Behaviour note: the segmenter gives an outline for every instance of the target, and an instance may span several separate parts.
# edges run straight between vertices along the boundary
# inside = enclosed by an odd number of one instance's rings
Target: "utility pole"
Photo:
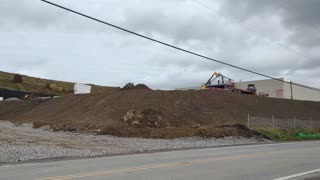
[[[292,81],[290,81],[290,85],[291,95],[291,100],[293,100],[293,92]]]
[[[309,122],[309,127],[311,131],[312,128],[312,119],[310,115]]]

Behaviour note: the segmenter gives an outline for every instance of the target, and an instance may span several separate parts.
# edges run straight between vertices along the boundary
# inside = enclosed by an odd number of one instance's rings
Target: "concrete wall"
[[[268,94],[270,98],[271,97],[280,98],[285,98],[284,86],[282,82],[275,80],[270,79],[266,80],[249,81],[243,82],[237,82],[235,83],[235,87],[238,89],[243,89],[243,90],[247,89],[248,84],[255,84],[255,86],[257,90],[257,94],[261,93]]]
[[[303,100],[316,101],[320,101],[320,89],[312,89],[306,88],[293,84],[292,87],[292,91],[293,99],[298,100]],[[290,84],[286,83],[284,85],[285,98],[291,99],[291,91]]]

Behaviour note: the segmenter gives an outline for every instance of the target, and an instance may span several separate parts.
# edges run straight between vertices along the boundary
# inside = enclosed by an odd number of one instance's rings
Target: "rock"
[[[13,97],[5,99],[5,101],[20,101],[21,99]]]
[[[152,128],[163,127],[167,127],[169,123],[164,121],[163,116],[163,114],[159,111],[155,109],[151,108],[144,108],[146,109],[137,110],[133,110],[129,111],[124,115],[123,120],[128,125],[132,127],[139,128],[149,127]]]
[[[132,120],[131,126],[136,127],[134,128],[138,128],[142,125],[141,124],[138,120],[134,120],[133,122]]]

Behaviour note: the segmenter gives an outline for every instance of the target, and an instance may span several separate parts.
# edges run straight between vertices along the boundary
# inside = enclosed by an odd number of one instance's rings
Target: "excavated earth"
[[[70,95],[49,100],[28,100],[24,101],[0,102],[0,120],[8,120],[15,123],[33,123],[36,128],[48,125],[54,130],[60,131],[61,130],[65,131],[115,135],[118,136],[155,138],[173,138],[189,136],[219,137],[230,136],[245,136],[249,137],[259,135],[242,125],[246,123],[248,113],[255,116],[268,117],[274,115],[279,118],[291,118],[294,116],[300,119],[308,119],[311,115],[314,120],[320,120],[320,102],[299,101],[244,95],[228,92],[216,92],[207,90],[171,91],[166,91],[142,89],[135,90],[124,90],[99,94],[83,95]]]

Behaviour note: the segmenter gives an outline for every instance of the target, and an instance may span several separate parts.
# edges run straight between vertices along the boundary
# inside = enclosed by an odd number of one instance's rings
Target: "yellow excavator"
[[[207,82],[202,86],[202,89],[205,89],[217,91],[222,91],[227,90],[225,91],[230,91],[243,94],[256,95],[256,91],[255,84],[248,84],[247,88],[246,90],[240,89],[235,88],[235,85],[234,80],[231,79],[218,72],[214,72]]]

